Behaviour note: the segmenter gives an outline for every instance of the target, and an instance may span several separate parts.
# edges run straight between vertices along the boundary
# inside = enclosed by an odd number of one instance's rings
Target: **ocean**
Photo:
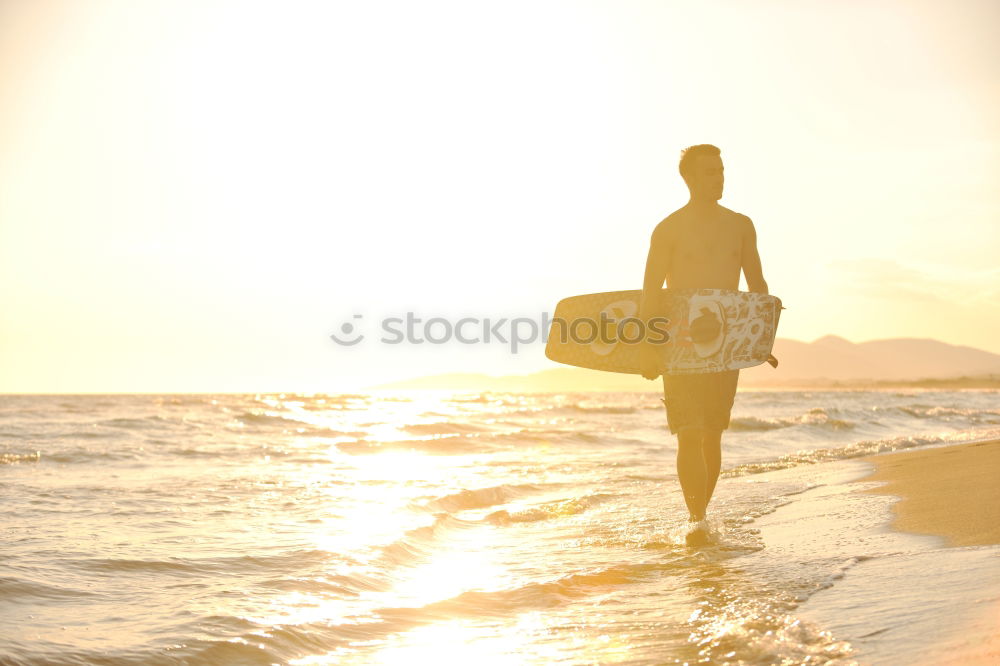
[[[1000,437],[1000,392],[993,390],[761,391],[739,391],[723,446],[723,475],[709,511],[714,543],[699,549],[683,545],[687,517],[674,469],[676,439],[668,433],[659,393],[500,394],[405,392],[340,395],[0,395],[0,503],[4,515],[0,565],[0,664],[691,664],[912,663],[976,624],[1000,595],[997,547],[947,548],[939,538],[890,531],[892,497],[852,492],[871,467],[857,458],[878,453]]]

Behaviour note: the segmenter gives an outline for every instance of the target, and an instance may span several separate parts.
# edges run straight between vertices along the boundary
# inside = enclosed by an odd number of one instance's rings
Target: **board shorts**
[[[739,374],[739,369],[721,372],[677,375],[663,375],[664,399],[670,433],[676,433],[689,428],[717,430],[726,430],[730,424],[730,416],[736,392]]]

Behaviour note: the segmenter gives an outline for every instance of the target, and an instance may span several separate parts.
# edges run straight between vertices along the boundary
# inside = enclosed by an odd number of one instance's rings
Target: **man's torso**
[[[655,251],[665,253],[668,260],[666,280],[668,288],[677,289],[695,288],[738,289],[742,260],[743,242],[749,220],[743,216],[719,205],[716,210],[707,215],[696,215],[688,206],[678,210],[661,222],[657,229],[658,246]]]

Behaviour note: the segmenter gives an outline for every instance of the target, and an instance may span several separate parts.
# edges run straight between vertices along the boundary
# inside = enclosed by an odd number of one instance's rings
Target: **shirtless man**
[[[690,191],[690,202],[659,223],[653,232],[646,265],[640,316],[647,320],[656,314],[664,281],[669,289],[706,288],[738,290],[741,268],[751,292],[768,293],[756,244],[756,233],[751,219],[717,204],[723,193],[724,169],[719,149],[710,145],[696,145],[682,151],[679,170]],[[739,370],[714,373],[662,376],[669,429],[678,436],[677,470],[691,522],[703,521],[720,472],[722,431],[728,427],[737,385]],[[644,347],[642,355],[642,375],[651,380],[660,375],[653,347]],[[698,329],[718,330],[715,317],[698,318],[690,324],[692,337]],[[702,526],[695,526],[688,538],[689,543],[703,540],[706,535]]]

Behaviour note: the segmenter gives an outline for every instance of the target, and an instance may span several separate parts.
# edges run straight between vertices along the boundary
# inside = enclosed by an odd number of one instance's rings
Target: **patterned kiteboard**
[[[640,340],[646,340],[658,351],[661,374],[694,374],[747,368],[767,362],[771,353],[782,306],[780,299],[772,295],[717,289],[689,289],[685,290],[662,290],[661,307],[652,313],[648,325],[638,319],[639,303],[642,291],[637,290],[607,292],[574,296],[560,301],[553,316],[546,348],[546,356],[551,360],[570,365],[613,372],[640,374]],[[700,318],[713,324],[708,327],[710,337],[706,338],[701,326],[693,341],[690,323]]]

